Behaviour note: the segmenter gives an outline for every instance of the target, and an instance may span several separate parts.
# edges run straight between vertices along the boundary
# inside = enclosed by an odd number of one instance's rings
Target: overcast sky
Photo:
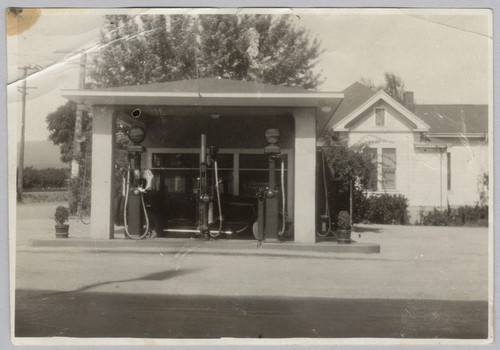
[[[329,10],[313,11],[293,10],[297,25],[305,26],[312,34],[320,39],[325,50],[316,67],[322,71],[325,81],[319,88],[325,91],[340,91],[361,78],[371,79],[375,84],[382,84],[385,71],[394,72],[403,79],[407,90],[415,92],[416,103],[469,104],[487,104],[490,97],[491,30],[491,17],[487,10],[339,10]],[[48,67],[28,78],[28,85],[38,89],[30,89],[26,109],[26,140],[46,140],[48,135],[45,122],[45,116],[67,101],[60,96],[60,89],[75,89],[78,85],[78,69],[79,55],[69,59],[72,55],[71,51],[94,46],[98,39],[100,27],[108,10],[44,10],[38,21],[24,33],[7,37],[8,73],[8,108],[9,118],[20,118],[20,94],[17,90],[21,83],[18,79],[22,76],[22,71],[17,68],[27,65]],[[136,14],[143,11],[134,9],[129,12]],[[287,13],[291,10],[280,10]]]

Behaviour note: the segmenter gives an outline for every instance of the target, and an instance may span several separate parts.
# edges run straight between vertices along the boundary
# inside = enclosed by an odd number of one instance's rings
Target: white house
[[[420,211],[450,206],[469,205],[477,203],[480,199],[480,182],[484,175],[488,173],[488,105],[417,105],[413,103],[413,92],[406,92],[404,98],[404,106],[383,91],[374,91],[363,85],[356,82],[344,90],[344,99],[324,129],[331,129],[352,144],[363,142],[368,143],[377,166],[377,174],[374,175],[369,194],[375,195],[380,193],[401,194],[409,199],[410,221],[418,220]]]

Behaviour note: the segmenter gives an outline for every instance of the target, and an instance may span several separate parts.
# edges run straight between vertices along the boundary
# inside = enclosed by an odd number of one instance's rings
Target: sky
[[[319,89],[323,91],[341,91],[360,78],[370,79],[378,85],[383,83],[384,72],[393,72],[403,79],[407,91],[414,91],[416,104],[487,104],[492,96],[491,85],[492,42],[491,35],[491,14],[486,10],[370,10],[352,9],[290,10],[284,9],[274,13],[294,13],[296,25],[305,27],[313,37],[320,39],[324,50],[316,66],[325,79]],[[76,10],[43,10],[37,21],[24,32],[7,37],[8,88],[8,118],[21,120],[21,93],[17,90],[22,84],[22,72],[19,68],[28,65],[39,69],[30,70],[27,86],[36,88],[28,90],[26,109],[26,141],[47,140],[48,134],[44,117],[68,101],[61,96],[61,89],[74,89],[78,88],[79,52],[84,49],[93,50],[98,42],[100,28],[104,21],[104,14],[123,10],[96,9]],[[156,11],[150,10],[131,9],[130,14]],[[204,10],[181,10],[186,13],[195,14]],[[263,12],[254,9],[247,12]]]

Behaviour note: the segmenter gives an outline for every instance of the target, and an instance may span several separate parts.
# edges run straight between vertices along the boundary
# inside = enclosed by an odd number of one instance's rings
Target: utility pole
[[[79,177],[79,157],[81,148],[80,143],[82,140],[82,117],[84,106],[79,103],[76,107],[75,129],[74,132],[73,155],[71,166],[71,177],[75,178]],[[85,89],[86,63],[86,53],[82,53],[80,59],[79,77],[78,88],[81,90]]]
[[[21,137],[19,149],[18,169],[17,176],[17,201],[22,203],[23,187],[24,156],[25,136],[25,128],[26,106],[26,101],[27,89],[33,89],[37,87],[27,87],[27,81],[28,69],[37,69],[34,67],[29,66],[25,66],[19,69],[23,69],[23,85],[18,89],[22,94],[22,110],[21,133]]]

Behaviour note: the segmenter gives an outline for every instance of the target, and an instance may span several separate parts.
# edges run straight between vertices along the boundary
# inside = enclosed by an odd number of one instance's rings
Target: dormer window
[[[385,109],[383,108],[375,108],[375,118],[376,126],[379,127],[385,126]]]

